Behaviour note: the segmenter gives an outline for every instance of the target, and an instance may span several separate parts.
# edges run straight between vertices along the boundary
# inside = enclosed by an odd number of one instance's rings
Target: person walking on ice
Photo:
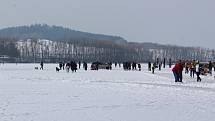
[[[181,62],[181,60],[177,63],[176,64],[172,70],[175,78],[175,82],[179,82],[183,83],[182,78],[183,80],[183,74],[182,76],[183,72],[182,74],[183,70],[183,66]]]
[[[44,64],[41,60],[40,66],[40,70],[43,70],[44,68]]]
[[[152,68],[152,74],[154,74],[154,72],[157,67],[156,63],[157,62],[153,63]]]
[[[179,77],[177,66],[175,65],[172,70],[175,80],[175,82],[179,82],[178,75]]]
[[[199,61],[196,65],[196,72],[197,78],[197,82],[201,82],[200,73],[201,75],[201,69],[199,65]]]

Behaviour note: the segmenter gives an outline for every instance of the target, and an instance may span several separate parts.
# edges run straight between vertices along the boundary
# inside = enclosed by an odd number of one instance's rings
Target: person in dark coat
[[[79,70],[81,66],[81,62],[79,60]]]
[[[74,65],[74,69],[73,69],[75,73],[77,70],[77,65],[74,61],[73,65],[74,63],[73,67]]]
[[[169,67],[170,69],[172,65],[172,61],[170,57],[169,62]]]
[[[84,62],[83,65],[85,71],[87,71],[87,69],[88,67],[86,62]]]
[[[128,62],[128,70],[131,70],[131,62]]]
[[[159,66],[159,71],[161,71],[162,63],[160,61]]]
[[[69,72],[70,68],[70,63],[67,63],[66,66],[66,71]]]
[[[60,71],[61,70],[62,70],[63,65],[61,61],[59,64]]]
[[[44,64],[41,60],[40,66],[40,70],[43,70],[44,68]]]
[[[152,66],[151,68],[151,62],[148,62],[148,71],[151,71]]]
[[[157,58],[156,61],[156,65],[160,64],[159,63],[159,58]]]
[[[140,72],[141,70],[141,64],[138,64],[138,68]]]
[[[152,74],[154,74],[155,70],[157,67],[156,63],[153,63],[152,70]]]
[[[132,70],[136,70],[136,63],[134,61],[132,64]]]
[[[213,65],[211,61],[209,61],[209,72],[212,76],[212,71]]]
[[[201,75],[201,69],[199,65],[199,64],[200,63],[196,64],[196,70],[197,82],[201,82],[200,73]]]
[[[167,67],[166,66],[166,58],[164,58],[163,63],[163,68]]]
[[[73,61],[72,60],[70,64],[72,72],[76,72],[77,70],[77,64]]]
[[[189,72],[189,66],[190,64],[189,63],[185,63],[185,74],[188,74]]]
[[[63,67],[63,71],[65,68],[65,63],[63,63],[62,65]]]
[[[215,64],[214,66],[214,72],[215,70]]]
[[[112,62],[109,63],[110,69],[111,71],[112,69]]]

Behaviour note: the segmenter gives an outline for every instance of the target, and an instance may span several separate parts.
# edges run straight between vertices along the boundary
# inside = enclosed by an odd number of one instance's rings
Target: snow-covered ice
[[[122,69],[113,67],[113,70],[85,71],[82,69],[77,71],[77,73],[66,73],[66,71],[55,72],[55,68],[59,64],[45,64],[45,70],[35,70],[34,67],[40,64],[0,64],[0,121],[211,121],[215,120],[215,79],[211,76],[202,77],[202,82],[198,83],[188,75],[184,75],[184,83],[174,83],[174,79],[170,68],[166,68],[161,71],[156,70],[154,75],[147,71],[146,65],[143,65],[144,69],[141,71],[123,71]]]

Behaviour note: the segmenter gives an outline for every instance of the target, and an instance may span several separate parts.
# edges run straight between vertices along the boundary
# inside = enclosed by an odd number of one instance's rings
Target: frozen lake
[[[211,121],[215,119],[215,79],[211,76],[202,76],[202,82],[198,83],[196,82],[196,78],[192,78],[188,75],[184,75],[184,83],[175,83],[171,70],[172,69],[167,68],[160,71],[156,70],[154,75],[147,71],[146,65],[141,65],[145,68],[141,71],[125,71],[121,68],[117,68],[113,67],[113,70],[85,71],[82,69],[77,71],[77,73],[66,73],[66,71],[55,72],[55,68],[59,64],[45,64],[45,70],[37,70],[33,69],[40,64],[0,64],[0,121]]]

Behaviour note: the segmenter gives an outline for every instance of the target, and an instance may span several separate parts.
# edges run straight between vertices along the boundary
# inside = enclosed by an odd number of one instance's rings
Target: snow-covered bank
[[[207,77],[202,77],[203,79],[201,83],[197,83],[195,79],[190,78],[189,75],[184,75],[184,84],[175,83],[171,71],[171,69],[167,68],[153,75],[150,72],[146,71],[146,65],[144,65],[144,70],[140,72],[138,71],[124,71],[119,68],[115,68],[111,71],[107,70],[89,71],[80,70],[76,73],[67,73],[63,71],[56,73],[55,68],[58,64],[49,64],[45,65],[45,71],[34,70],[35,64],[6,64],[4,65],[0,65],[0,121],[72,121],[70,120],[79,121],[210,121],[214,119],[215,108],[215,79],[209,76]]]

